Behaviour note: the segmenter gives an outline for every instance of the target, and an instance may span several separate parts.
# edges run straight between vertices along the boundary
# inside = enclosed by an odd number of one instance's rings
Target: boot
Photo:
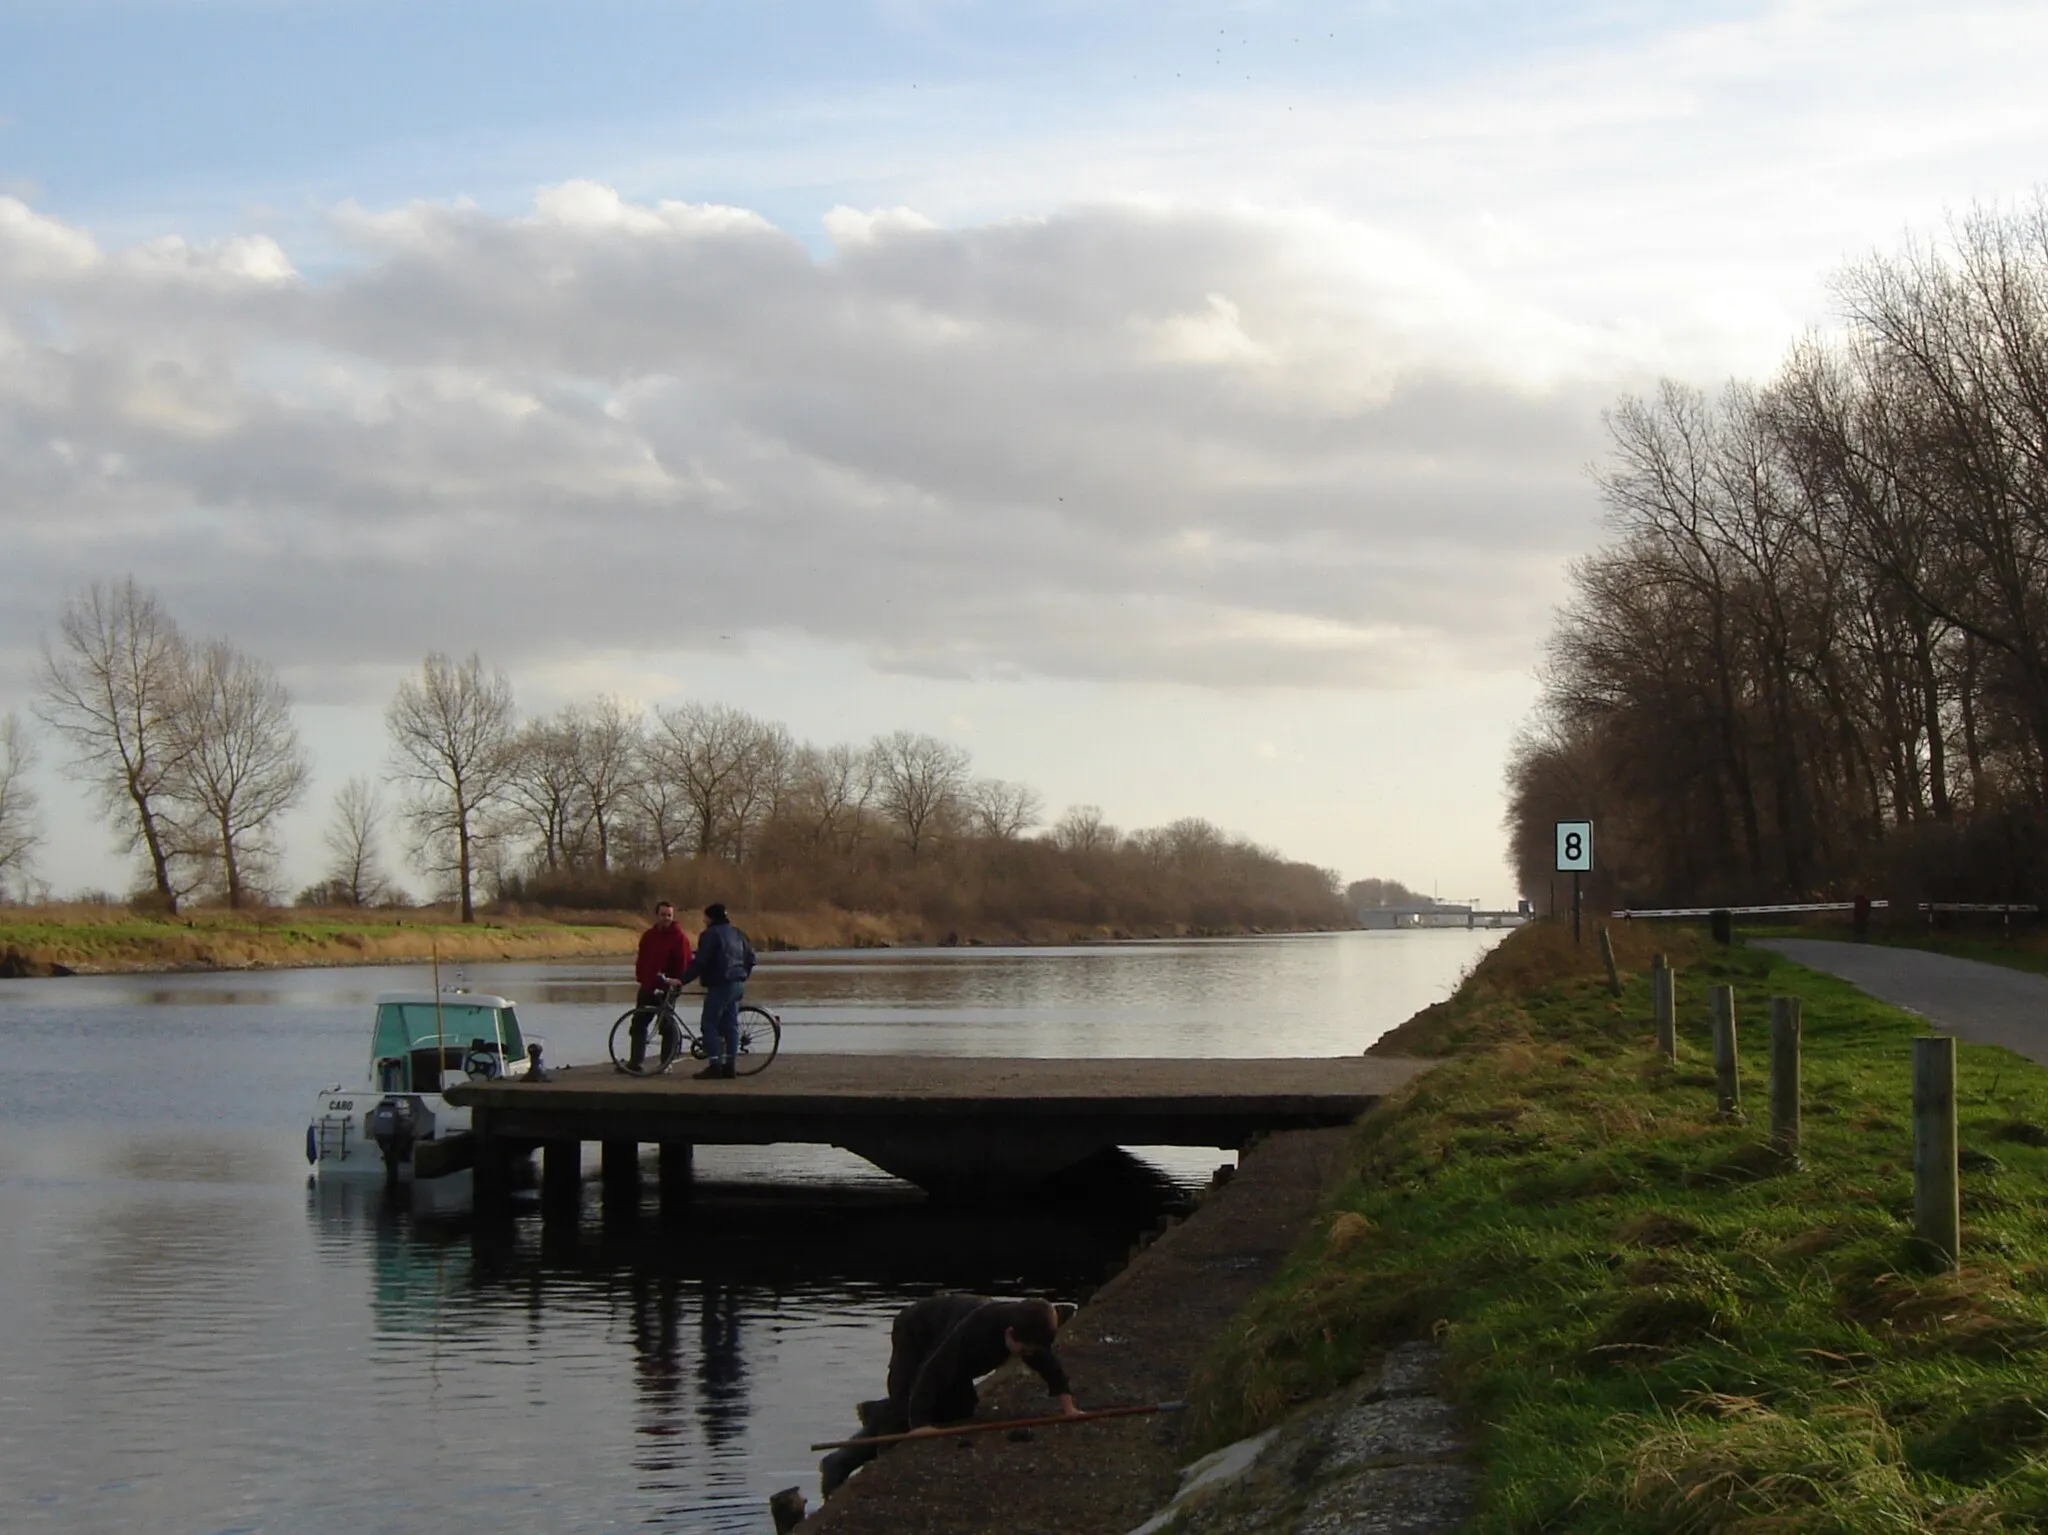
[[[725,1080],[733,1080],[736,1076],[736,1066],[734,1062],[728,1061],[720,1065],[720,1077]]]
[[[718,1080],[730,1075],[729,1069],[724,1067],[719,1063],[714,1061],[707,1064],[704,1068],[693,1074],[695,1080]]]

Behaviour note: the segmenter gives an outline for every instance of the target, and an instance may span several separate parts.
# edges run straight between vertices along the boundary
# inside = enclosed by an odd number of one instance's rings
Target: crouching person
[[[969,1420],[979,1405],[975,1382],[1012,1358],[1019,1358],[1040,1377],[1065,1414],[1078,1413],[1067,1376],[1052,1348],[1060,1317],[1051,1303],[1041,1300],[991,1300],[974,1295],[946,1294],[915,1302],[899,1313],[893,1324],[886,1398],[860,1403],[861,1438],[924,1431]],[[827,1498],[855,1471],[887,1447],[855,1444],[834,1451],[821,1462],[822,1489]]]

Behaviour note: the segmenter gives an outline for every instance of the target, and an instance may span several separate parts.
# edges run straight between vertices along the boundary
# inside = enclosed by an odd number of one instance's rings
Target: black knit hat
[[[713,902],[705,908],[703,913],[706,918],[714,923],[728,920],[726,908],[722,902]]]

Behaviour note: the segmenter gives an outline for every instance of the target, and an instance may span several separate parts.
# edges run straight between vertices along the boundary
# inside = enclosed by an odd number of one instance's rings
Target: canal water
[[[304,1127],[318,1087],[361,1074],[375,994],[430,984],[416,967],[0,982],[0,1529],[20,1531],[372,1535],[376,1532],[766,1531],[768,1495],[795,1483],[816,1499],[814,1441],[852,1431],[851,1404],[880,1390],[893,1311],[940,1288],[1076,1297],[1229,1154],[1152,1148],[1101,1174],[1096,1195],[971,1215],[939,1209],[848,1155],[818,1148],[700,1149],[700,1198],[680,1223],[641,1213],[604,1219],[592,1185],[580,1224],[542,1227],[536,1214],[485,1234],[415,1223],[370,1193],[313,1188],[303,1158]],[[1069,1056],[1312,1056],[1355,1052],[1450,988],[1499,934],[1436,930],[1044,949],[891,950],[766,956],[749,993],[785,1016],[784,1051]],[[602,1060],[606,1027],[633,995],[624,962],[444,967],[442,982],[512,996],[553,1062]]]

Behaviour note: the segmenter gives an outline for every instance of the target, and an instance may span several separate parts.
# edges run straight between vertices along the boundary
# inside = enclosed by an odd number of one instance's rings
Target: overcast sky
[[[2029,197],[2048,157],[2048,8],[2035,4],[967,4],[0,0],[0,711],[28,712],[35,650],[69,590],[132,572],[192,631],[220,633],[278,665],[295,691],[318,774],[292,830],[287,882],[310,881],[333,786],[383,762],[382,705],[425,650],[481,651],[533,712],[596,693],[738,703],[822,744],[909,726],[957,739],[979,768],[1137,826],[1197,813],[1298,857],[1455,896],[1507,901],[1500,774],[1569,560],[1599,540],[1600,409],[1665,374],[1704,384],[1767,372],[1805,328],[1831,325],[1829,274],[1973,204]],[[127,884],[127,869],[45,738],[46,877],[57,890]]]

